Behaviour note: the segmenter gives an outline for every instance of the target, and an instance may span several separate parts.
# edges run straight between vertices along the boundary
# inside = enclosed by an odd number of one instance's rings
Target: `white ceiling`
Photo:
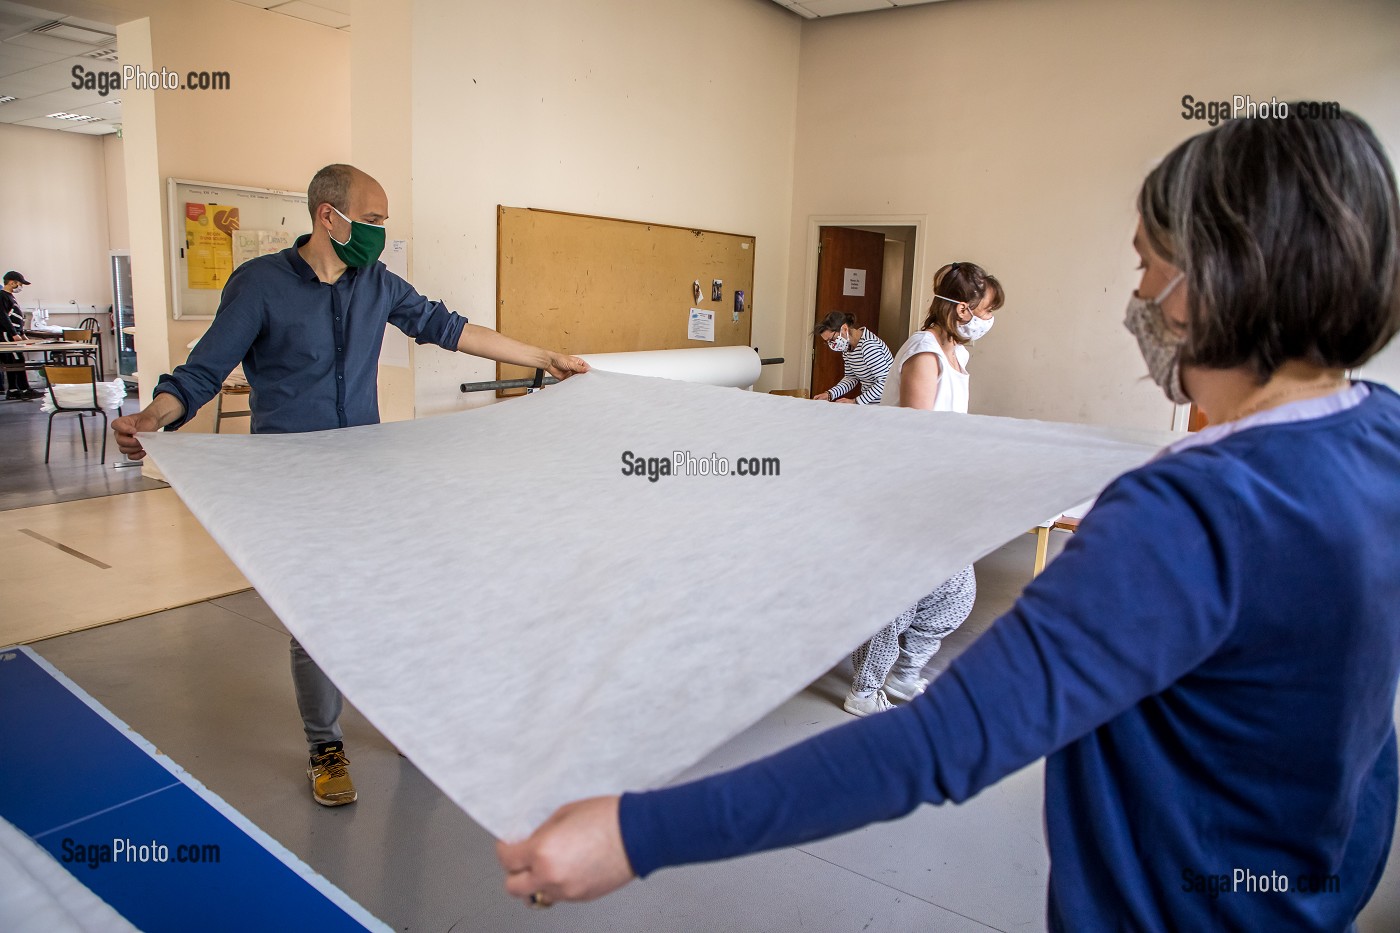
[[[95,89],[73,89],[73,67],[81,65],[85,72],[119,72],[114,25],[68,16],[10,0],[0,0],[0,100],[11,95],[17,100],[0,103],[0,122],[102,136],[119,130],[121,122],[120,87],[104,95]],[[350,0],[237,0],[243,3],[336,29],[350,29]],[[92,118],[85,121],[49,116],[56,113]]]
[[[876,11],[936,2],[941,0],[772,0],[777,4],[808,19],[827,17],[846,14]]]

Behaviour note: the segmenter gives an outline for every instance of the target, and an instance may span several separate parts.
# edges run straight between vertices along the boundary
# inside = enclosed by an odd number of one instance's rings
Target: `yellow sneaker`
[[[320,744],[310,758],[307,774],[312,786],[313,797],[317,803],[326,806],[338,806],[356,802],[357,795],[348,771],[349,760],[344,753],[343,743],[334,742]]]

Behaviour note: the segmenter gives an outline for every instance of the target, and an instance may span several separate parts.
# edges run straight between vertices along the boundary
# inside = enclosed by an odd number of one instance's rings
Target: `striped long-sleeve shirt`
[[[891,352],[886,344],[874,333],[867,328],[862,328],[860,337],[855,346],[843,353],[844,374],[842,379],[828,391],[832,400],[838,399],[853,390],[858,382],[861,388],[860,394],[856,400],[856,404],[879,404],[883,393],[884,385],[893,361]]]

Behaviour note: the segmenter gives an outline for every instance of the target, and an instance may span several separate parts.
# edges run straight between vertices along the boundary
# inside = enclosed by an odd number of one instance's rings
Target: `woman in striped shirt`
[[[869,405],[881,403],[885,381],[893,359],[888,346],[873,332],[866,328],[856,326],[856,318],[851,313],[832,311],[820,323],[817,329],[820,336],[833,351],[843,353],[844,377],[829,390],[817,394],[814,399]],[[857,398],[846,397],[859,384],[861,390]]]

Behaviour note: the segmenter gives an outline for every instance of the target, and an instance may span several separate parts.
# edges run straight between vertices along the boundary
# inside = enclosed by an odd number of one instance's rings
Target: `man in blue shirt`
[[[138,433],[181,427],[219,392],[227,375],[241,362],[251,388],[252,433],[293,433],[378,423],[377,365],[386,322],[418,341],[498,361],[543,369],[560,379],[589,369],[583,360],[534,347],[473,324],[436,301],[430,301],[377,261],[384,244],[388,205],[386,191],[372,177],[348,165],[332,164],[317,172],[307,190],[313,229],[288,249],[246,262],[229,277],[214,321],[185,363],[160,379],[151,404],[137,414],[116,419],[112,425],[118,447],[134,460],[145,456]],[[342,695],[293,637],[292,672],[310,751],[308,774],[316,802],[332,807],[354,802],[357,796],[349,775],[339,722]]]

